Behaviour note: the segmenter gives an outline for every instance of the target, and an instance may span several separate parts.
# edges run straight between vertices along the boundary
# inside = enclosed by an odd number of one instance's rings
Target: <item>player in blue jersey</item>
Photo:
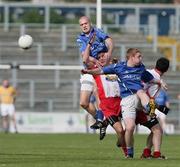
[[[145,105],[142,105],[147,109],[146,113],[150,112],[151,110],[151,106],[149,106],[149,110],[147,107],[149,102],[149,98],[148,98],[146,93],[143,90],[143,85],[141,81],[148,82],[152,82],[152,80],[155,84],[157,82],[151,74],[145,70],[145,66],[142,63],[142,57],[141,53],[138,49],[134,48],[131,48],[127,50],[127,56],[126,54],[127,61],[123,62],[120,62],[114,65],[110,65],[102,68],[91,70],[86,70],[82,71],[85,73],[92,74],[115,74],[118,76],[121,93],[121,97],[122,99],[121,103],[122,111],[122,115],[125,125],[126,130],[125,134],[125,138],[127,147],[128,157],[133,157],[134,152],[133,149],[133,134],[135,127],[136,111],[137,109],[141,109],[141,106],[139,102],[139,98],[146,97],[147,101]],[[142,103],[144,99],[140,99]]]
[[[90,47],[90,54],[89,61],[92,62],[97,63],[98,53],[102,52],[106,52],[106,57],[110,60],[112,56],[113,46],[113,42],[109,35],[105,33],[100,29],[98,29],[92,26],[92,24],[90,20],[87,16],[82,16],[79,20],[79,24],[82,32],[77,38],[77,42],[79,46],[79,49],[81,53],[82,59],[84,56],[84,54],[86,47]],[[87,60],[86,63],[87,65]]]
[[[111,57],[113,49],[113,43],[111,38],[105,33],[100,29],[98,29],[92,26],[92,24],[90,20],[87,16],[82,16],[79,20],[79,22],[80,28],[82,32],[77,38],[77,42],[83,61],[85,67],[88,68],[92,68],[94,64],[98,64],[97,56],[99,52],[106,51],[106,56],[109,61]],[[81,77],[81,86],[80,101],[80,105],[97,120],[95,124],[90,127],[96,129],[102,127],[102,123],[103,115],[101,111],[99,110],[95,111],[95,106],[91,104],[93,103],[89,103],[90,95],[91,97],[94,87],[94,81],[92,76],[87,74],[82,76]],[[86,61],[84,55],[84,54],[87,47],[91,48],[90,49],[90,57]]]

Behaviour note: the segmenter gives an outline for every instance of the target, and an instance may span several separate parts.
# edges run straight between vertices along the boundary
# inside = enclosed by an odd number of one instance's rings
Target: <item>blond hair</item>
[[[129,58],[133,56],[137,53],[141,53],[139,49],[135,48],[129,48],[126,53],[126,59],[129,60]]]

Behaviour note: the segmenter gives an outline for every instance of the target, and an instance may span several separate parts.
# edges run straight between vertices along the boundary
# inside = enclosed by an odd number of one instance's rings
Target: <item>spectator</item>
[[[12,86],[10,84],[8,80],[3,80],[2,86],[0,86],[0,105],[2,120],[2,124],[4,132],[8,133],[10,129],[10,125],[11,121],[12,121],[15,131],[17,134],[17,129],[15,115],[15,108],[14,104],[16,97],[17,93],[15,88]]]

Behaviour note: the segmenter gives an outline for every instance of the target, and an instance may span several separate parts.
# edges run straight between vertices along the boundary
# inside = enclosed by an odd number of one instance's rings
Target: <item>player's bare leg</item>
[[[166,159],[166,157],[162,155],[161,154],[160,149],[162,142],[162,136],[163,132],[159,124],[154,125],[151,129],[151,132],[148,137],[147,140],[146,147],[143,151],[143,153],[141,157],[142,158],[152,158],[150,157],[161,159]],[[154,152],[152,156],[151,154],[151,150],[152,146],[154,147]]]
[[[166,116],[163,117],[163,115],[159,120],[159,122],[162,128],[163,132],[163,134],[167,134],[166,131]]]
[[[91,91],[81,91],[80,96],[80,104],[82,108],[83,108],[90,114],[94,117],[96,116],[96,111],[95,106],[91,103],[89,103],[90,97],[92,93]]]
[[[15,133],[18,133],[17,127],[15,113],[11,118],[15,131]]]
[[[153,145],[152,138],[153,140],[153,133],[152,132],[148,135],[146,143],[147,147],[147,148],[151,149]]]
[[[134,118],[125,118],[124,121],[126,130],[125,133],[125,142],[126,142],[128,158],[133,158],[134,150],[134,133],[133,135],[135,127],[135,122]]]
[[[116,132],[118,138],[117,145],[116,143],[117,147],[121,147],[125,156],[127,156],[127,150],[125,140],[125,132],[121,123],[120,122],[116,122],[113,126],[113,127]]]
[[[155,111],[156,107],[154,100],[155,99],[150,99],[149,97],[144,90],[139,90],[138,89],[137,94],[140,99],[141,103],[145,110],[145,113],[147,113],[152,117],[156,116],[155,115]]]
[[[145,147],[141,156],[142,159],[147,158],[151,158],[152,157],[151,153],[151,149],[153,145],[152,138],[153,140],[153,133],[151,132],[148,136],[146,142],[146,147]]]
[[[8,131],[9,133],[9,117],[7,116],[3,116],[2,119],[2,123],[3,131],[7,133]]]
[[[137,94],[141,101],[142,106],[144,106],[148,104],[150,99],[144,90],[138,90],[136,94]]]
[[[163,133],[161,128],[159,124],[157,124],[151,128],[153,135],[152,142],[154,147],[154,151],[160,151],[160,147],[162,142],[162,135]]]
[[[86,111],[92,115],[95,120],[96,118],[96,122],[93,125],[89,126],[93,129],[98,129],[102,127],[103,125],[103,118],[104,116],[101,110],[97,110],[96,107],[97,106],[99,105],[96,105],[96,106],[92,103],[90,103],[90,97],[92,93],[91,91],[85,91],[81,90],[80,97],[80,103],[81,107],[85,109]]]
[[[166,157],[162,155],[161,156],[160,148],[162,143],[162,139],[163,131],[160,125],[158,124],[157,124],[151,128],[151,130],[153,134],[152,142],[154,147],[153,159],[154,158],[166,159]]]

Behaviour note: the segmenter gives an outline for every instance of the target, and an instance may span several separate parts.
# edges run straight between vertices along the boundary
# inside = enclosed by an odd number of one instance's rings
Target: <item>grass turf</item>
[[[135,159],[125,159],[121,151],[115,146],[116,140],[115,135],[107,135],[103,141],[99,141],[98,135],[94,134],[6,134],[0,133],[0,167],[121,167],[149,167],[153,166],[166,167],[180,167],[180,136],[176,135],[164,136],[163,140],[162,151],[168,158],[167,160],[157,160],[153,159],[149,160],[142,160],[139,158],[145,145],[146,135],[135,135]]]

